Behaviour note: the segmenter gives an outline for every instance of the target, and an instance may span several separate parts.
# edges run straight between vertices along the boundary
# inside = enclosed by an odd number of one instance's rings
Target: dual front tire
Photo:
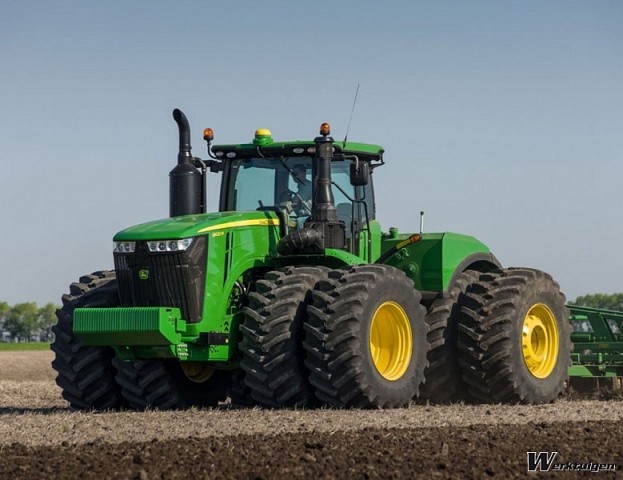
[[[244,321],[240,328],[243,337],[239,347],[242,358],[240,366],[244,373],[244,383],[251,401],[266,408],[302,408],[315,406],[317,402],[313,389],[308,380],[304,364],[305,356],[302,346],[304,334],[304,325],[308,320],[307,307],[312,301],[312,292],[315,286],[328,273],[325,267],[299,266],[269,272],[256,282],[254,290],[248,294],[248,306],[243,308]]]
[[[428,347],[426,336],[425,310],[420,303],[420,294],[413,287],[413,283],[400,271],[386,265],[361,265],[331,272],[326,280],[319,283],[313,295],[313,303],[309,308],[310,319],[306,326],[307,333],[304,345],[307,355],[306,365],[310,373],[310,383],[314,386],[317,397],[325,404],[336,407],[379,408],[391,408],[407,406],[418,393],[423,380]]]
[[[423,379],[427,351],[425,310],[420,304],[420,294],[413,287],[413,283],[400,271],[386,265],[362,265],[340,270],[330,270],[319,267],[292,267],[268,273],[263,280],[257,282],[256,292],[249,294],[249,306],[244,309],[245,321],[241,328],[243,337],[240,347],[243,358],[241,365],[246,374],[245,381],[255,401],[265,407],[307,407],[322,404],[336,407],[389,408],[408,405],[416,394]]]
[[[140,410],[148,408],[173,409],[194,406],[214,406],[226,398],[226,389],[229,385],[230,372],[206,369],[204,364],[182,364],[177,361],[155,360],[127,362],[117,359],[112,347],[84,345],[73,333],[73,312],[78,307],[109,308],[120,306],[115,271],[99,271],[82,277],[70,286],[70,293],[62,297],[63,307],[56,312],[58,321],[51,331],[56,335],[51,347],[55,355],[52,365],[57,373],[56,381],[61,389],[62,395],[75,410],[111,410],[128,407]]]
[[[210,369],[205,363],[180,362],[176,360],[152,360],[124,361],[114,358],[113,363],[117,369],[116,381],[121,388],[121,392],[130,407],[136,410],[156,409],[165,410],[181,409],[192,407],[212,407],[225,400],[231,374],[227,371]]]

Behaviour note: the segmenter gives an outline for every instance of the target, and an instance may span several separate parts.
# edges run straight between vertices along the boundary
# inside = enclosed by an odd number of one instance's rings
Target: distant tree
[[[8,315],[11,309],[7,302],[2,301],[1,303],[0,301],[0,341],[2,341],[2,336],[1,334],[4,330],[4,325],[6,318]]]
[[[51,342],[53,336],[51,329],[56,322],[56,318],[55,313],[58,306],[51,303],[39,308],[35,302],[21,303],[11,306],[7,303],[2,301],[0,304],[0,342],[5,341],[21,342],[26,341],[34,341]]]
[[[572,304],[594,308],[603,309],[623,311],[623,293],[617,293],[613,294],[595,294],[580,296],[573,302],[569,302]]]
[[[38,332],[38,322],[39,310],[33,301],[28,303],[20,303],[13,306],[5,319],[4,326],[4,330],[8,332],[13,340],[18,342],[31,340],[33,335]]]
[[[51,341],[52,334],[51,330],[52,326],[56,324],[57,319],[55,314],[57,306],[51,303],[47,303],[47,304],[39,309],[38,314],[38,330],[40,338],[40,341]]]
[[[52,341],[52,327],[56,322],[56,310],[59,306],[49,303],[39,308],[35,302],[19,303],[12,306],[5,302],[0,302],[0,342],[27,342],[31,341],[48,342]]]

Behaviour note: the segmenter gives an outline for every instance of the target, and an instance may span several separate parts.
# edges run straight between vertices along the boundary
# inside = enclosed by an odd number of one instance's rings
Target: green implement
[[[598,309],[580,306],[569,305],[570,319],[573,330],[571,337],[573,348],[571,355],[572,364],[569,368],[569,377],[623,377],[623,312]]]

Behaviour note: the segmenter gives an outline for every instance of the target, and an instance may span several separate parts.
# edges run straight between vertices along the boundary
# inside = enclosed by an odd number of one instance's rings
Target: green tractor
[[[114,271],[98,271],[72,284],[57,315],[53,366],[64,398],[76,409],[151,408],[165,409],[216,405],[229,397],[233,405],[257,405],[269,408],[309,408],[323,405],[342,408],[389,408],[406,406],[415,399],[441,403],[457,401],[531,403],[552,402],[565,389],[571,349],[568,313],[557,283],[547,273],[527,268],[504,268],[486,246],[471,236],[449,233],[402,233],[392,227],[384,234],[376,217],[372,173],[384,163],[382,146],[334,140],[326,123],[313,141],[275,142],[268,130],[258,129],[251,144],[212,145],[212,129],[205,129],[209,161],[191,156],[189,123],[178,109],[172,113],[179,129],[178,163],[170,173],[170,217],[125,229],[114,236]],[[222,173],[219,212],[206,213],[206,172]]]

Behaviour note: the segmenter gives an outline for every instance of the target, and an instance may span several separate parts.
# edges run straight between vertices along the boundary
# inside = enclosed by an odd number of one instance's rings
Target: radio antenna
[[[343,142],[344,144],[346,143],[351,124],[354,111],[358,95],[360,85],[358,82],[355,95],[349,120],[345,137]]]

